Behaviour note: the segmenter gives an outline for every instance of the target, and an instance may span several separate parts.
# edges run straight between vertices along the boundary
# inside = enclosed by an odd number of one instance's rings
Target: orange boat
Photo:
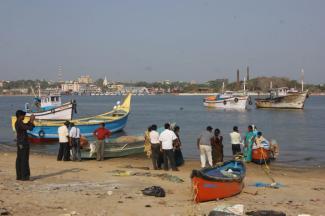
[[[270,161],[270,151],[264,148],[260,147],[261,148],[253,149],[252,152],[252,162],[259,164],[269,163]]]
[[[193,170],[191,175],[194,192],[194,201],[201,202],[215,200],[233,196],[240,193],[242,190],[244,185],[243,180],[245,176],[246,170],[244,163],[242,161],[232,160],[223,163],[214,167],[209,168],[205,168],[198,170]]]

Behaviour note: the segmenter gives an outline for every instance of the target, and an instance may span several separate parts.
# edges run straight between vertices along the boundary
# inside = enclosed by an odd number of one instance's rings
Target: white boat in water
[[[305,101],[308,96],[308,91],[299,92],[295,90],[290,89],[286,87],[281,87],[283,88],[278,88],[270,90],[270,94],[268,98],[259,98],[255,99],[256,108],[271,108],[290,109],[303,109],[304,107]]]
[[[250,105],[251,103],[250,97],[244,94],[241,94],[237,92],[227,91],[225,93],[219,94],[215,96],[210,96],[205,98],[203,102],[204,106],[209,107],[224,109],[246,109],[249,103]]]
[[[62,104],[61,100],[61,96],[59,94],[56,94],[52,95],[35,97],[34,100],[33,106],[32,106],[28,103],[25,104],[25,106],[26,116],[35,115],[36,120],[37,119],[45,119],[49,120],[53,119],[60,120],[71,120],[73,116],[73,113],[77,112],[76,111],[76,101],[72,100],[66,103]]]
[[[247,109],[247,106],[252,104],[250,96],[246,93],[246,83],[244,78],[244,90],[235,92],[233,91],[223,91],[224,89],[224,82],[223,84],[222,91],[223,93],[215,95],[216,96],[209,96],[205,98],[204,98],[203,102],[204,106],[212,108],[225,109],[232,109],[243,110]]]

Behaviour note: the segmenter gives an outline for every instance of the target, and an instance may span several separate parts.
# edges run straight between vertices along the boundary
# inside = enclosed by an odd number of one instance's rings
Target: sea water
[[[224,146],[224,153],[227,157],[231,155],[231,147],[229,134],[232,130],[233,126],[238,126],[243,137],[249,124],[253,124],[257,126],[258,130],[262,131],[265,138],[269,140],[275,139],[280,146],[280,155],[276,163],[281,163],[290,165],[311,166],[325,166],[325,143],[324,139],[325,127],[325,97],[319,96],[312,96],[307,99],[304,110],[257,109],[251,105],[247,111],[230,111],[211,109],[205,108],[202,103],[204,96],[182,96],[162,95],[160,96],[133,96],[131,111],[127,125],[122,133],[119,133],[115,136],[126,135],[142,135],[149,125],[154,124],[161,126],[166,122],[176,122],[180,127],[180,135],[182,143],[182,152],[186,158],[199,159],[199,153],[196,146],[197,137],[208,125],[221,130],[221,134],[224,138],[223,142]],[[18,109],[23,108],[25,103],[32,101],[32,97],[21,97],[17,96],[13,97],[2,96],[0,99],[0,144],[15,146],[15,136],[11,128],[11,123],[10,116]],[[109,111],[113,108],[117,101],[121,101],[122,96],[64,96],[62,99],[63,103],[74,98],[77,102],[77,113],[74,117],[82,117],[98,114]],[[32,149],[36,151],[56,154],[59,145],[55,144],[43,144],[33,145]]]

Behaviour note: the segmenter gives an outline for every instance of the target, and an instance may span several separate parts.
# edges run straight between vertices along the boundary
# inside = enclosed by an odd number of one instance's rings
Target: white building
[[[78,82],[74,82],[72,83],[65,83],[61,84],[61,91],[66,92],[79,92],[80,90],[80,84]]]
[[[80,76],[78,79],[78,83],[85,84],[89,84],[93,83],[93,79],[88,75],[82,75],[84,76]]]

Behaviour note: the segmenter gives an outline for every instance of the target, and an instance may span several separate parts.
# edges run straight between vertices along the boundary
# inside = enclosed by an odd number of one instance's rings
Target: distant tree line
[[[209,92],[220,92],[222,89],[223,81],[219,79],[214,80],[210,80],[205,83],[196,84],[188,82],[148,82],[142,81],[134,83],[120,83],[126,86],[132,86],[152,88],[166,89],[176,89],[180,92],[198,92],[202,91]],[[283,77],[258,77],[250,80],[246,82],[246,90],[253,91],[258,91],[265,92],[269,90],[271,86],[271,82],[273,88],[284,87],[294,88],[298,89],[302,88],[300,82]],[[2,87],[0,89],[1,94],[3,89],[11,89],[24,88],[28,89],[29,94],[32,94],[31,88],[34,88],[35,92],[40,84],[41,89],[52,88],[60,88],[60,82],[51,82],[44,80],[18,80],[16,81],[4,82]],[[314,93],[325,92],[325,85],[320,85],[306,84],[304,88]],[[238,90],[243,89],[243,80],[239,84],[236,82],[229,83],[226,79],[225,86],[225,90]],[[94,84],[103,89],[106,89],[103,85],[103,79],[99,79],[94,82]]]

